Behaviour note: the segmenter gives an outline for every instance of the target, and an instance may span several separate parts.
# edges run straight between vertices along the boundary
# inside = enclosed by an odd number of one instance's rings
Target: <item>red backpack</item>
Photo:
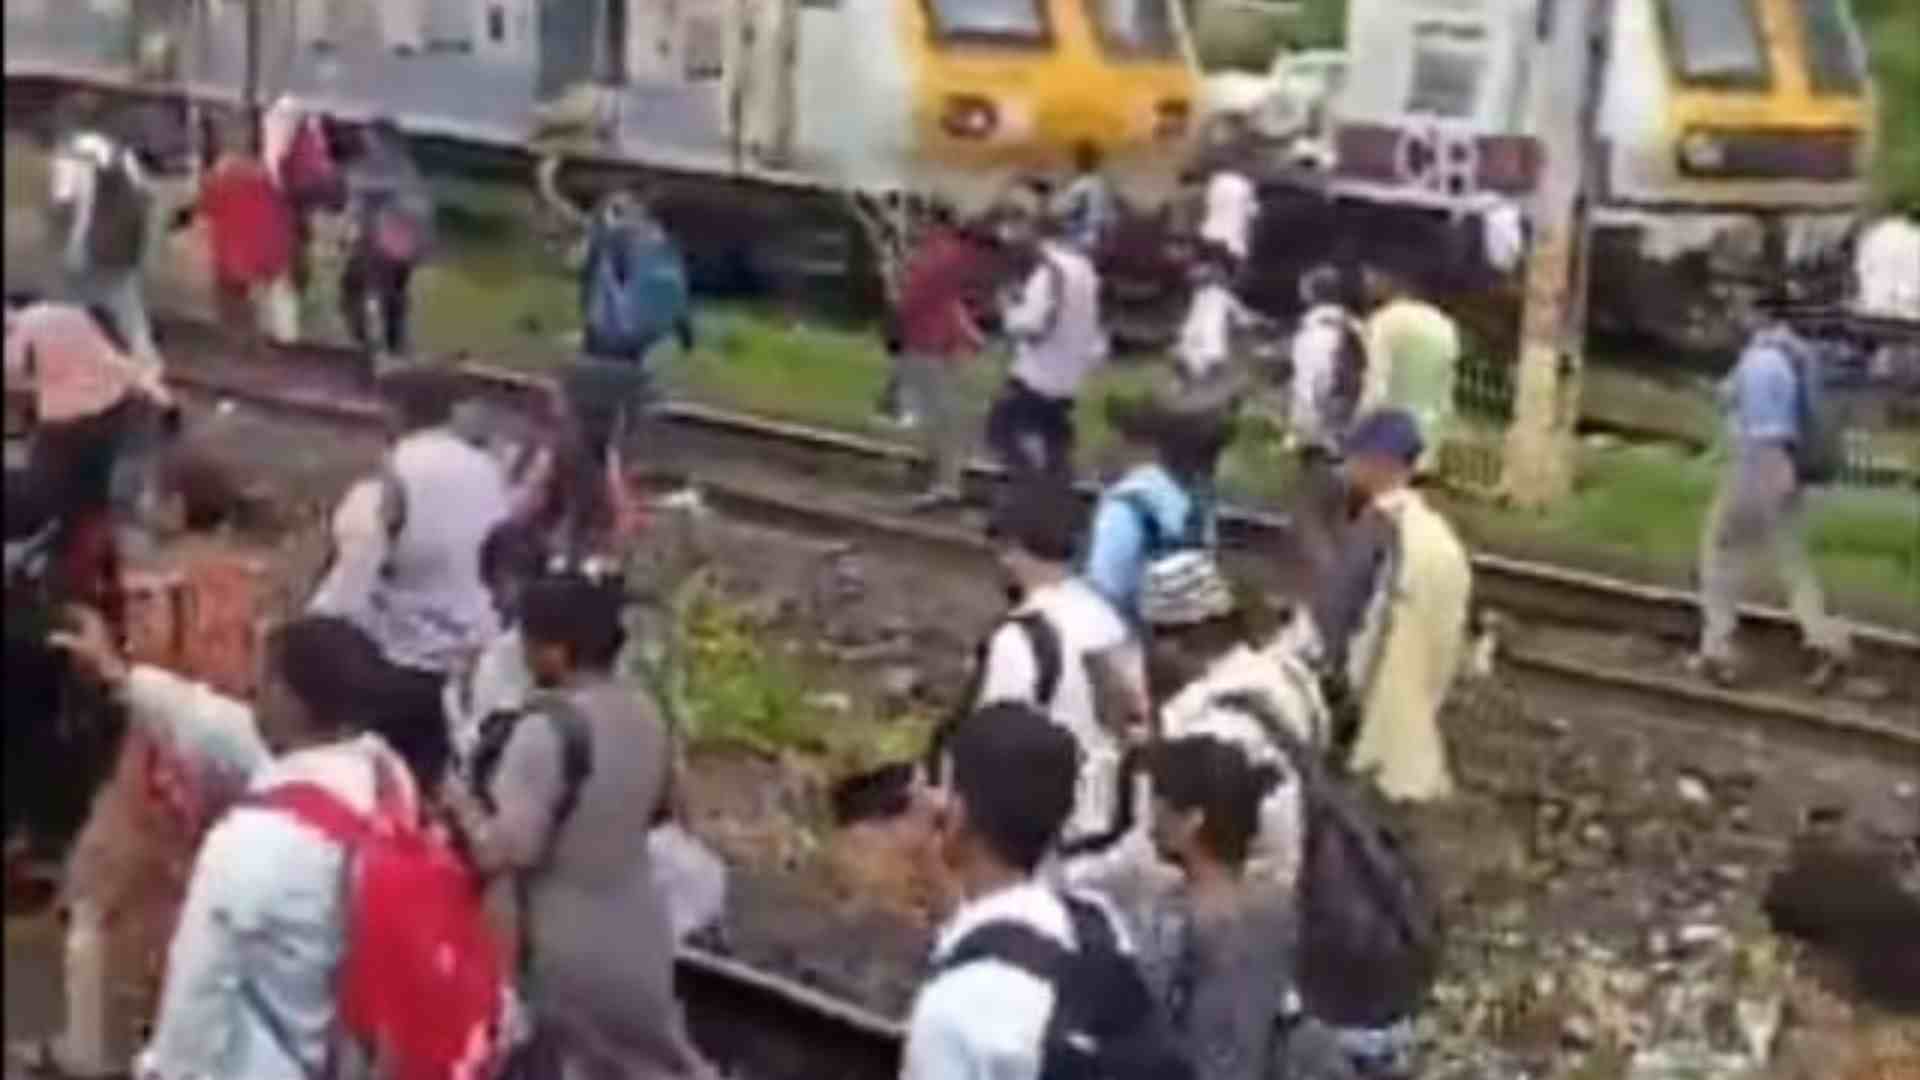
[[[350,861],[345,908],[345,949],[335,981],[340,1029],[364,1048],[390,1080],[470,1080],[490,1075],[500,1059],[506,979],[500,948],[484,913],[480,881],[437,831],[423,824],[383,762],[375,762],[378,812],[363,816],[318,785],[296,781],[270,789],[250,801],[254,805],[286,812],[346,847]]]

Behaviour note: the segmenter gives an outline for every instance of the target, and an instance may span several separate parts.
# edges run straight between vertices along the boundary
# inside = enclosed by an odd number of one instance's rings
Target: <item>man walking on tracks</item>
[[[662,426],[648,422],[657,397],[649,356],[657,345],[674,336],[688,353],[694,342],[689,284],[681,250],[638,193],[619,189],[606,196],[591,213],[580,210],[557,189],[559,158],[549,158],[541,164],[536,185],[547,206],[585,233],[586,255],[581,274],[582,355],[568,366],[561,378],[574,435],[567,481],[565,548],[578,556],[612,524],[610,501],[623,495],[625,470],[644,452],[656,471],[664,471],[669,456]]]
[[[1312,616],[1321,644],[1321,664],[1335,718],[1334,745],[1343,752],[1350,746],[1353,771],[1370,773],[1385,796],[1398,801],[1424,801],[1449,797],[1454,785],[1437,716],[1464,659],[1472,570],[1465,549],[1449,525],[1410,484],[1425,448],[1418,424],[1408,412],[1391,408],[1366,415],[1355,426],[1344,446],[1346,481],[1362,506],[1344,530],[1339,562],[1313,606]]]
[[[937,220],[920,242],[904,273],[898,308],[898,327],[902,352],[898,360],[901,382],[918,409],[931,469],[929,488],[914,502],[915,509],[932,509],[960,501],[967,437],[959,416],[962,395],[956,383],[972,357],[976,356],[986,341],[970,308],[989,291],[994,255],[981,229]]]
[[[1010,251],[1030,267],[1024,286],[1004,314],[1004,327],[1015,343],[1012,370],[987,420],[987,441],[1010,471],[1070,477],[1075,436],[1073,413],[1084,380],[1108,353],[1101,317],[1098,276],[1090,260],[1050,234],[1053,228],[1022,215],[1003,222],[1002,239]]]
[[[53,159],[51,182],[52,235],[59,246],[58,259],[68,298],[79,304],[97,306],[110,315],[136,361],[157,368],[160,364],[144,302],[141,277],[149,236],[153,198],[148,179],[135,151],[103,124],[95,124],[84,106],[73,105]]]
[[[433,203],[425,182],[410,156],[401,130],[390,119],[378,118],[360,133],[360,154],[347,171],[348,206],[355,237],[340,280],[342,315],[349,333],[360,348],[375,357],[376,375],[382,358],[405,357],[409,348],[408,326],[411,276],[431,250],[433,235]],[[368,306],[378,307],[382,321],[377,334],[368,332]]]
[[[1720,685],[1732,685],[1740,676],[1733,640],[1747,563],[1760,547],[1773,546],[1810,659],[1808,681],[1813,690],[1823,690],[1836,679],[1849,659],[1850,643],[1844,627],[1827,613],[1824,597],[1807,549],[1807,487],[1830,481],[1838,470],[1837,437],[1822,406],[1819,364],[1811,345],[1777,319],[1757,330],[1721,389],[1729,420],[1730,458],[1707,522],[1699,560],[1703,627],[1699,651],[1692,664],[1696,671]]]

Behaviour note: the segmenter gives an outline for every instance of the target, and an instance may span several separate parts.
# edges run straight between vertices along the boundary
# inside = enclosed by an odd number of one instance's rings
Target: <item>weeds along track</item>
[[[1693,594],[1484,553],[1475,556],[1477,605],[1499,642],[1497,666],[1517,688],[1544,684],[1596,694],[1658,719],[1731,728],[1755,739],[1791,739],[1825,751],[1920,764],[1920,638],[1874,626],[1857,629],[1858,673],[1836,695],[1810,696],[1797,683],[1797,631],[1787,612],[1748,607],[1742,629],[1757,671],[1752,690],[1728,691],[1705,685],[1684,671],[1683,662],[1698,623]],[[977,510],[1003,477],[981,464],[968,470],[969,506],[936,514],[907,514],[903,479],[921,460],[915,451],[890,443],[678,402],[664,408],[676,441],[673,451],[712,506],[730,516],[883,548],[985,577],[993,571]],[[275,350],[248,362],[221,362],[234,351],[215,332],[199,324],[168,323],[172,376],[181,388],[318,420],[357,426],[378,424],[382,417],[358,353],[311,344]],[[1223,542],[1236,571],[1283,594],[1299,584],[1289,578],[1287,521],[1278,515],[1229,508],[1222,517]],[[476,391],[536,425],[544,422],[557,390],[548,379],[453,361]]]

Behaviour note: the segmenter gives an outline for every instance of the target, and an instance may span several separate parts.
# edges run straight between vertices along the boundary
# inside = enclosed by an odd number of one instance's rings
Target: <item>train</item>
[[[1121,195],[1143,205],[1164,201],[1174,190],[1197,110],[1198,70],[1181,0],[245,0],[4,0],[8,84],[75,86],[229,107],[290,95],[347,123],[386,114],[415,136],[518,155],[531,146],[562,148],[574,160],[610,173],[642,172],[720,191],[738,184],[777,209],[780,193],[876,206],[900,194],[977,210],[1029,174],[1064,175],[1078,146],[1097,146]],[[766,240],[793,217],[770,208],[756,224],[724,230]]]
[[[1738,334],[1740,299],[1785,277],[1828,291],[1869,186],[1877,104],[1865,47],[1848,0],[1598,0],[1591,31],[1597,74],[1589,88],[1592,137],[1586,196],[1591,214],[1591,324],[1631,332],[1670,351],[1720,351]],[[1553,24],[1587,14],[1586,0],[1349,0],[1343,80],[1323,110],[1322,130],[1299,133],[1292,145],[1324,151],[1309,156],[1281,148],[1265,228],[1293,263],[1338,255],[1394,261],[1435,290],[1518,296],[1518,268],[1486,273],[1483,238],[1474,229],[1486,207],[1504,202],[1526,210],[1543,177],[1542,92],[1559,92],[1546,57]],[[1295,268],[1277,265],[1273,289],[1284,289]],[[1511,331],[1512,311],[1503,306],[1496,319]]]

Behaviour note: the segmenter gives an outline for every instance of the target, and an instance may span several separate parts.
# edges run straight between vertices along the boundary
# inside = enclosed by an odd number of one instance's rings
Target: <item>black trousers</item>
[[[146,480],[145,465],[158,450],[167,421],[161,410],[145,399],[130,395],[112,407],[95,415],[44,425],[33,437],[28,466],[40,482],[50,484],[59,492],[63,512],[69,514],[115,507],[122,515],[133,513]]]
[[[986,435],[988,446],[1010,473],[1026,477],[1041,475],[1063,479],[1071,478],[1075,431],[1073,413],[1075,402],[1070,398],[1054,398],[1035,391],[1017,378],[1009,378],[989,412]]]
[[[1347,489],[1340,470],[1340,461],[1327,450],[1316,447],[1306,447],[1299,452],[1297,486],[1291,499],[1290,514],[1294,532],[1301,550],[1316,577],[1330,571],[1340,543],[1340,534],[1347,517]]]
[[[407,352],[410,305],[409,288],[413,265],[384,259],[369,251],[359,251],[350,256],[343,270],[340,288],[342,315],[350,335],[362,350],[374,348],[367,324],[367,308],[370,300],[381,308],[382,336],[379,346],[390,353],[401,354]]]
[[[389,677],[383,681],[389,692],[388,706],[376,713],[369,726],[386,741],[407,764],[423,793],[432,793],[444,779],[451,760],[451,745],[443,697],[446,675],[389,664]]]
[[[564,532],[578,553],[579,544],[611,524],[607,495],[607,468],[616,450],[625,469],[643,464],[656,475],[674,472],[664,426],[653,419],[653,409],[658,397],[651,372],[641,357],[579,357],[567,366],[561,380],[572,422],[564,480]]]

